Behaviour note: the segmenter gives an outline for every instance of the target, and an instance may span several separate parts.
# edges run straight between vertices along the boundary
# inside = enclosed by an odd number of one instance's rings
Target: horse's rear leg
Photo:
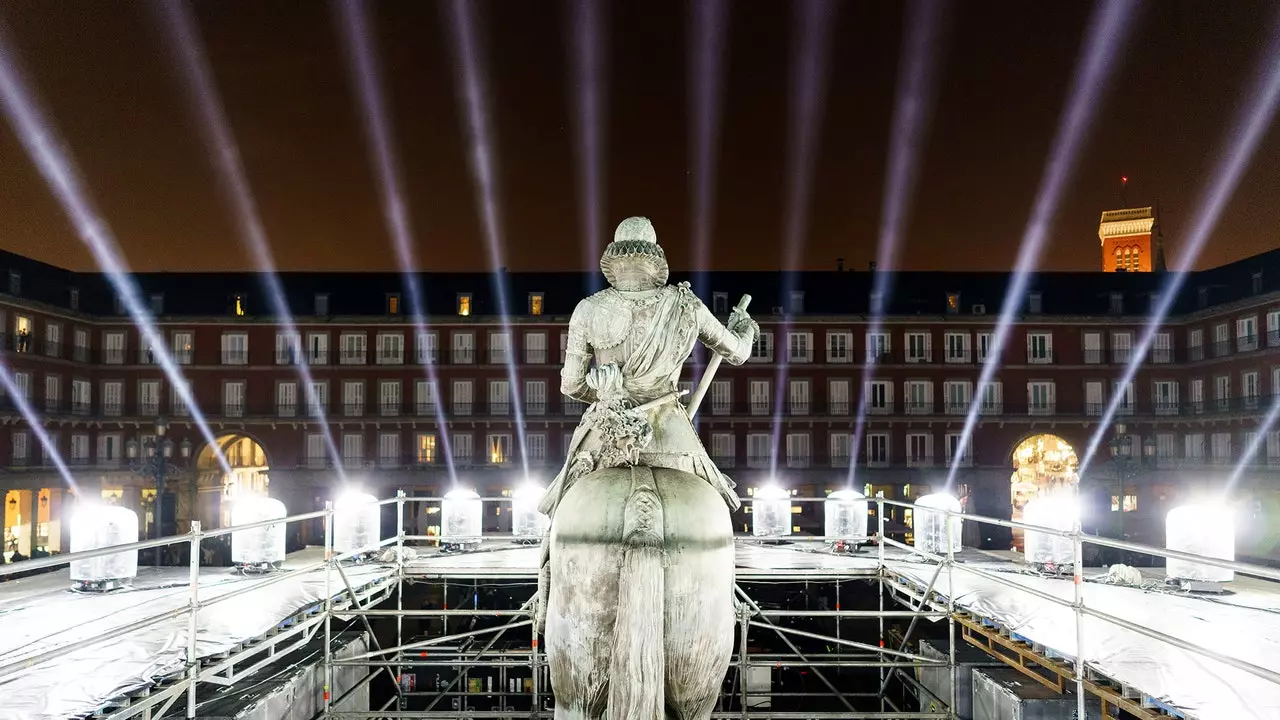
[[[618,587],[617,547],[603,544],[583,543],[557,546],[551,558],[552,570],[545,634],[546,649],[552,685],[556,699],[555,720],[599,720],[604,717],[608,696],[608,672],[612,651]]]
[[[726,670],[733,648],[735,618],[732,597],[733,573],[733,548],[731,544],[725,549],[687,552],[668,568],[666,575],[667,601],[665,608],[666,703],[671,716],[677,720],[704,720],[710,716],[721,693]]]

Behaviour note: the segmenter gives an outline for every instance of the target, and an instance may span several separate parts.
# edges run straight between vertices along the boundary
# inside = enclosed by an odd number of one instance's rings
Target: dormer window
[[[329,294],[325,293],[316,293],[314,296],[314,314],[319,317],[327,317],[329,314]]]
[[[789,296],[788,313],[794,315],[803,314],[804,310],[804,295],[803,291],[792,291]]]
[[[728,294],[724,292],[713,293],[713,312],[717,315],[724,315],[728,314]]]
[[[247,302],[245,296],[240,294],[238,294],[233,297],[233,314],[238,317],[242,317],[246,315],[246,308]]]
[[[1123,314],[1124,310],[1123,293],[1117,292],[1112,292],[1110,295],[1110,312],[1113,314]]]
[[[78,288],[71,288],[69,291],[69,306],[71,310],[79,310],[80,302],[80,293]]]
[[[1199,287],[1197,290],[1197,302],[1200,309],[1206,308],[1208,304],[1209,289],[1206,287]]]
[[[946,310],[947,314],[954,314],[958,313],[960,306],[960,293],[948,293],[946,296]]]
[[[1028,312],[1031,314],[1038,314],[1042,313],[1042,294],[1039,292],[1033,292],[1028,294]]]
[[[9,271],[9,294],[16,296],[21,296],[21,274],[17,271]]]
[[[387,313],[390,315],[398,315],[400,310],[400,294],[389,294],[387,297]]]
[[[470,316],[472,309],[472,296],[468,293],[463,293],[457,295],[457,314],[460,316]]]
[[[529,314],[535,316],[539,316],[543,314],[544,310],[544,293],[529,293]]]
[[[1262,293],[1263,285],[1263,273],[1260,271],[1253,273],[1251,278],[1252,288],[1252,293],[1256,295]]]
[[[150,310],[153,316],[159,316],[164,314],[164,298],[163,294],[153,294],[149,296]]]

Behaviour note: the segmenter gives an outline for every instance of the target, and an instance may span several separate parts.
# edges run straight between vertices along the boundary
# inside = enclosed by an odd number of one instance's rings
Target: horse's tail
[[[664,524],[662,504],[657,492],[652,469],[632,466],[632,486],[624,508],[623,556],[618,591],[617,617],[615,623],[615,650],[610,663],[608,717],[612,720],[662,720],[665,716],[664,619]]]

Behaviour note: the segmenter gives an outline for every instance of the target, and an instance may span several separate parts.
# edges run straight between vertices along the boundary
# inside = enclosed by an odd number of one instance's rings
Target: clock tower
[[[1154,207],[1142,207],[1106,211],[1102,213],[1098,233],[1101,245],[1102,271],[1107,272],[1148,272],[1164,270],[1162,239]]]

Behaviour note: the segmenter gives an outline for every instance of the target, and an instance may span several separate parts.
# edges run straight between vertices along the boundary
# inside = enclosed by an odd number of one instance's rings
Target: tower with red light
[[[1155,209],[1151,207],[1141,207],[1106,211],[1102,213],[1098,234],[1101,245],[1102,271],[1107,272],[1148,272],[1164,270],[1162,246]]]

